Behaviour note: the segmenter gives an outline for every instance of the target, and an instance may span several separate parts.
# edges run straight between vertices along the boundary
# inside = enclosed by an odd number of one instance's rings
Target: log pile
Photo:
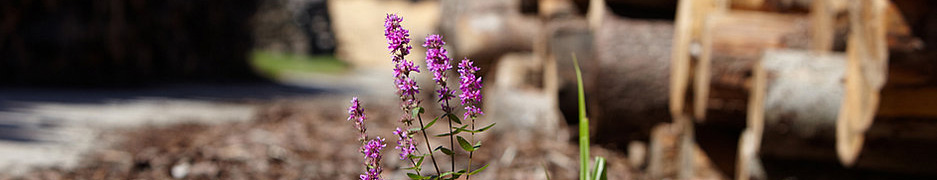
[[[903,12],[887,1],[875,0],[849,2],[820,0],[812,3],[795,3],[792,7],[808,8],[806,13],[788,12],[766,6],[763,1],[714,1],[682,1],[678,9],[672,59],[670,109],[675,125],[693,122],[698,125],[686,125],[681,136],[691,140],[700,130],[693,129],[700,124],[715,124],[722,127],[746,126],[740,136],[734,168],[735,177],[739,179],[763,179],[767,176],[758,158],[763,155],[795,159],[829,160],[838,159],[844,166],[891,172],[912,173],[927,173],[925,169],[937,167],[932,165],[912,163],[902,156],[881,156],[891,148],[862,148],[866,138],[875,138],[877,144],[903,142],[909,139],[888,131],[900,131],[907,123],[926,124],[920,119],[937,119],[930,111],[932,74],[923,69],[932,69],[934,63],[915,59],[935,58],[922,50],[921,34],[914,34],[908,29],[918,29],[906,21]],[[932,141],[935,134],[931,132],[915,131],[910,139]],[[902,63],[901,68],[889,66],[889,57]],[[917,142],[917,148],[932,149],[933,145]],[[747,114],[747,121],[739,121],[742,114]],[[890,50],[902,54],[889,56]],[[791,148],[800,149],[805,151],[785,151]],[[683,162],[693,157],[683,157]]]
[[[109,0],[104,1],[82,0],[58,0],[48,1],[15,0],[0,2],[0,75],[0,83],[7,84],[105,85],[116,83],[134,83],[144,81],[182,80],[187,81],[200,79],[217,80],[231,80],[255,77],[247,61],[252,45],[250,21],[258,3],[254,0],[222,1],[145,1]]]

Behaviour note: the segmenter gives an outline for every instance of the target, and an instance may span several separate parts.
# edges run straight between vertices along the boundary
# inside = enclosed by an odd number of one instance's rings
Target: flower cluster
[[[366,128],[364,122],[368,117],[365,115],[363,107],[357,97],[353,97],[351,101],[351,105],[348,109],[348,117],[346,121],[354,120],[354,127],[359,131],[359,136],[358,141],[364,143],[367,138],[366,132]]]
[[[409,44],[410,40],[409,35],[409,31],[401,26],[402,18],[394,14],[388,14],[385,19],[384,28],[385,26],[385,37],[388,44],[388,48],[393,55],[392,60],[395,66],[394,70],[395,84],[398,90],[398,94],[402,97],[407,98],[412,98],[415,94],[419,93],[419,88],[417,85],[415,80],[409,77],[411,71],[419,73],[419,66],[414,64],[413,62],[405,59],[405,56],[409,54],[412,48]]]
[[[484,114],[478,106],[480,104],[482,97],[481,93],[482,83],[482,78],[475,75],[481,68],[474,66],[473,61],[469,59],[465,58],[458,65],[458,71],[460,75],[460,89],[463,93],[459,95],[460,100],[466,111],[464,115],[465,119],[474,118]]]
[[[441,35],[433,34],[425,38],[423,46],[427,48],[426,57],[427,69],[434,73],[433,79],[439,88],[437,91],[437,96],[440,102],[447,101],[453,97],[454,97],[454,92],[448,87],[446,82],[447,78],[446,72],[450,70],[452,67],[449,62],[450,61],[447,50],[443,47],[446,43],[443,41]],[[443,103],[441,106],[444,112],[451,112],[451,107],[447,104]]]
[[[397,146],[394,148],[401,151],[400,155],[400,159],[402,160],[407,159],[411,155],[415,155],[416,149],[415,142],[414,144],[412,136],[408,131],[398,128],[392,133],[397,136],[398,136]]]
[[[412,47],[408,45],[410,41],[409,34],[409,30],[403,28],[400,24],[403,20],[403,19],[395,14],[387,14],[385,18],[385,24],[384,22],[385,32],[385,36],[388,42],[388,49],[393,53],[399,53],[405,55],[409,54]]]
[[[367,170],[365,174],[359,175],[360,180],[381,180],[380,175],[382,172],[382,167],[380,166],[380,162],[382,158],[381,151],[387,145],[384,143],[384,139],[379,136],[367,142],[362,148],[362,152],[365,156],[365,163],[367,167]]]
[[[412,48],[409,44],[410,40],[409,35],[409,31],[401,26],[403,19],[395,14],[388,14],[385,19],[384,28],[385,26],[385,35],[394,65],[394,82],[397,89],[397,93],[400,97],[402,102],[401,107],[404,112],[409,112],[419,105],[419,101],[415,99],[416,95],[420,92],[419,87],[414,79],[410,77],[411,72],[419,73],[419,66],[414,64],[414,62],[408,60],[404,57],[409,54]],[[412,116],[404,115],[399,119],[407,126],[411,125],[413,120]]]
[[[409,31],[401,26],[402,18],[394,14],[388,14],[385,19],[385,37],[388,43],[388,48],[393,56],[391,61],[395,64],[393,74],[395,78],[395,85],[397,88],[397,93],[402,101],[401,108],[405,114],[401,115],[400,120],[403,124],[404,129],[409,129],[414,120],[413,116],[409,114],[415,108],[419,107],[420,102],[415,96],[419,93],[419,87],[414,79],[410,77],[411,72],[419,73],[419,66],[404,57],[409,54],[412,47],[410,45]],[[396,149],[401,150],[400,159],[402,160],[410,158],[411,163],[416,161],[409,156],[414,153],[416,148],[412,133],[408,130],[403,130],[399,128],[393,133],[398,137]]]
[[[453,69],[443,40],[441,36],[434,34],[427,36],[423,45],[427,49],[426,56],[427,69],[431,71],[437,88],[437,97],[444,113],[425,125],[422,116],[425,110],[420,106],[421,100],[417,99],[420,89],[415,80],[411,77],[412,73],[420,73],[419,66],[405,58],[411,51],[409,31],[401,26],[403,19],[395,14],[387,14],[384,24],[385,28],[384,33],[394,65],[393,75],[395,79],[395,86],[402,102],[400,106],[404,113],[400,120],[404,126],[396,128],[393,134],[398,137],[396,149],[400,151],[399,156],[401,160],[408,160],[412,167],[405,168],[415,172],[406,174],[412,179],[458,179],[464,175],[466,180],[472,175],[485,169],[488,165],[472,170],[472,156],[481,146],[481,141],[475,141],[474,134],[482,132],[492,127],[494,123],[479,129],[475,129],[475,121],[477,117],[483,114],[479,107],[482,97],[481,93],[482,79],[475,74],[481,69],[474,65],[472,61],[466,58],[458,64],[458,71],[461,79],[459,89],[463,92],[458,96],[466,111],[465,119],[471,118],[471,129],[466,129],[468,125],[460,126],[453,126],[453,122],[457,124],[463,124],[458,116],[454,115],[449,100],[455,97],[454,91],[447,86],[447,72]],[[381,151],[386,145],[380,136],[369,140],[364,123],[367,118],[358,97],[354,97],[348,110],[348,121],[354,120],[356,128],[359,132],[359,141],[363,144],[359,151],[364,155],[366,171],[358,177],[362,180],[381,180],[382,169],[380,163],[382,156]],[[449,133],[440,136],[449,136],[449,147],[439,146],[433,149],[426,131],[439,119],[447,119]],[[451,157],[451,171],[441,171],[433,154],[437,150]],[[468,152],[468,164],[466,169],[457,169],[455,165],[456,161],[456,147]],[[428,155],[436,174],[420,175],[424,160]],[[417,149],[417,143],[413,140],[416,134],[422,134],[427,150],[422,155]],[[419,122],[419,128],[410,128],[414,122]],[[462,132],[471,132],[470,137],[462,135],[458,135]],[[458,137],[459,147],[455,143],[455,137]]]

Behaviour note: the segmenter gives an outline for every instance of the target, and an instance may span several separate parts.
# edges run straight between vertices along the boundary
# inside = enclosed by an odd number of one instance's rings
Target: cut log
[[[729,11],[724,13],[719,12],[713,13],[708,19],[703,30],[702,39],[702,53],[694,77],[694,117],[698,120],[704,120],[711,96],[709,92],[715,88],[710,85],[712,79],[728,80],[728,82],[717,82],[721,83],[743,83],[744,75],[750,72],[753,62],[760,57],[764,49],[791,47],[804,47],[806,43],[787,40],[791,37],[806,37],[806,16],[776,14],[753,11]],[[741,87],[745,84],[736,84],[731,86]],[[716,58],[721,62],[713,62]]]
[[[763,140],[751,142],[761,144],[744,144],[740,149],[754,146],[760,148],[752,150],[741,151],[740,155],[745,155],[750,151],[762,152],[774,156],[813,159],[832,158],[832,147],[814,151],[788,151],[793,147],[808,149],[819,149],[806,142],[817,141],[825,141],[832,142],[835,123],[843,92],[842,80],[844,76],[846,57],[839,53],[815,53],[799,50],[768,50],[765,54],[760,64],[756,69],[753,81],[752,98],[749,105],[748,127],[745,133],[750,133],[751,138]],[[763,99],[757,98],[763,95]]]
[[[747,126],[740,139],[736,178],[755,178],[761,167],[758,159],[759,155],[788,159],[795,159],[817,161],[833,161],[839,158],[837,151],[837,119],[843,96],[848,91],[842,83],[847,71],[847,57],[839,53],[816,53],[798,50],[768,50],[759,65],[754,68]],[[937,157],[925,152],[937,149],[937,144],[933,143],[937,138],[937,115],[930,107],[937,106],[937,87],[928,87],[925,83],[918,86],[884,86],[881,95],[880,111],[873,115],[876,120],[859,138],[865,139],[874,144],[866,145],[861,149],[863,156],[854,160],[854,167],[862,169],[871,169],[888,172],[933,174],[932,170],[937,167]],[[895,153],[904,150],[908,153]],[[918,163],[915,159],[923,160]]]

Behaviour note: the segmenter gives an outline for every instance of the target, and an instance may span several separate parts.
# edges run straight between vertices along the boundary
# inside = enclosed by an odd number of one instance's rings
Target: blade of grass
[[[596,157],[595,159],[594,170],[592,175],[594,178],[594,180],[607,180],[607,176],[606,161],[603,157]]]
[[[589,151],[589,125],[588,118],[586,118],[584,91],[581,72],[579,64],[575,54],[572,54],[572,58],[574,62],[574,67],[576,72],[578,93],[579,119],[579,140],[580,162],[580,180],[588,180],[590,176],[588,172]]]

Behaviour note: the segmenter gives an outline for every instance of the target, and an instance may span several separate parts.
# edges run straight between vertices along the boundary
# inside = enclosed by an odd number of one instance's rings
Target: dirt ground
[[[352,123],[345,120],[347,115],[345,110],[351,95],[322,95],[318,97],[277,101],[262,105],[257,116],[253,120],[209,125],[190,123],[162,126],[150,126],[116,129],[103,133],[97,138],[109,145],[94,148],[89,154],[84,155],[79,165],[73,169],[51,167],[39,168],[17,177],[0,177],[0,179],[169,179],[173,178],[190,179],[356,179],[358,174],[363,171],[363,158],[357,151],[358,145]],[[479,179],[548,179],[574,179],[578,176],[577,145],[566,135],[552,135],[530,141],[517,138],[511,130],[498,130],[479,137],[483,142],[483,148],[474,157],[474,169],[489,163],[487,170],[473,177]],[[395,121],[400,113],[394,102],[369,101],[363,97],[369,118],[366,123],[370,134],[385,137],[392,137],[391,131],[399,124]],[[641,175],[628,165],[623,153],[594,146],[591,155],[607,157],[609,164],[609,179],[640,179]],[[406,179],[405,163],[396,158],[398,151],[393,149],[395,138],[387,138],[388,147],[384,149],[384,179]],[[449,169],[449,158],[437,154],[441,169]],[[432,163],[424,163],[424,174],[432,170]],[[457,160],[457,168],[463,168],[466,163],[464,158]],[[433,145],[449,142],[442,139],[432,139]]]

